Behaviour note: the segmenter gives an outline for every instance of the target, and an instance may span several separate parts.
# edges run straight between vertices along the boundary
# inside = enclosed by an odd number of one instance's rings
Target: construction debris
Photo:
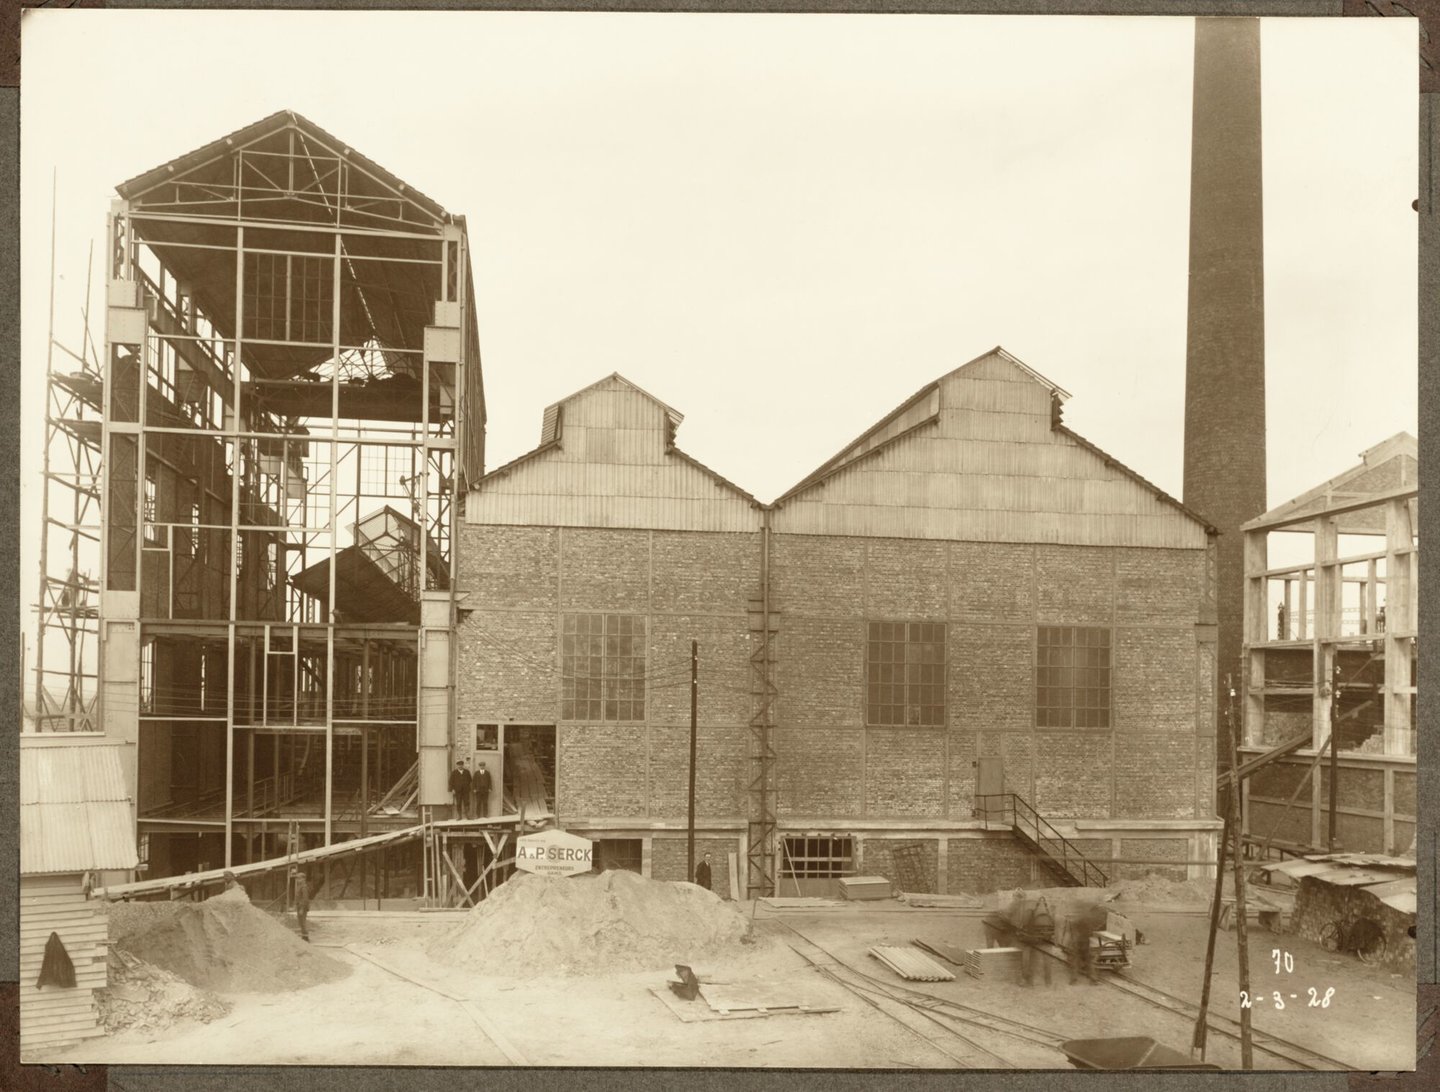
[[[96,1009],[103,1027],[109,1034],[131,1029],[146,1031],[164,1030],[181,1021],[208,1023],[229,1013],[230,1005],[212,993],[189,984],[170,972],[139,959],[123,951],[111,950],[107,957],[108,986],[95,991]]]
[[[983,900],[975,896],[963,895],[946,895],[905,892],[897,896],[898,900],[912,907],[966,909],[978,909],[984,906]]]
[[[506,976],[571,975],[660,969],[680,959],[691,963],[735,950],[750,933],[746,916],[711,892],[692,884],[651,880],[629,871],[615,870],[557,878],[517,873],[475,908],[452,930],[430,946],[432,956],[482,974]]]
[[[915,981],[954,981],[955,975],[928,957],[913,948],[893,946],[877,946],[869,949],[869,954],[877,959],[903,978]]]
[[[957,966],[963,966],[966,962],[966,954],[965,950],[940,942],[932,942],[916,938],[913,942],[916,946],[934,954]]]

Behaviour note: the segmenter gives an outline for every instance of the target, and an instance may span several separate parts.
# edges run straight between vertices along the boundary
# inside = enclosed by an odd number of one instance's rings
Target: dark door
[[[997,756],[979,757],[976,762],[975,805],[976,816],[987,822],[1003,820],[1005,814],[1004,799],[1003,760]]]

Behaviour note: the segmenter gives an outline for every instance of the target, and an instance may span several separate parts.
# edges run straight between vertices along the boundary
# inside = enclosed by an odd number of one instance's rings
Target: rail
[[[1077,846],[1064,836],[1023,798],[1012,792],[994,794],[981,794],[976,797],[977,811],[987,821],[1003,822],[1022,841],[1066,877],[1075,886],[1105,886],[1109,883],[1106,873],[1087,858]]]

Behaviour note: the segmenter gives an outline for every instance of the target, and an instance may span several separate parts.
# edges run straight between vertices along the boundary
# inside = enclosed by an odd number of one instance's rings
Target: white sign
[[[589,839],[559,830],[548,830],[535,834],[521,836],[517,841],[515,864],[518,869],[545,876],[562,877],[590,871],[593,863],[593,842]]]

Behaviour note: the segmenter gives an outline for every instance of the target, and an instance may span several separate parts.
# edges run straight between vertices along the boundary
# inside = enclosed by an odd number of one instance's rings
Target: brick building
[[[674,446],[680,414],[615,374],[547,408],[538,447],[472,483],[458,537],[457,756],[503,755],[502,791],[513,800],[519,791],[513,767],[538,765],[561,825],[600,840],[601,856],[660,878],[684,877],[691,640],[698,642],[697,852],[715,852],[722,891],[727,852],[740,862],[740,887],[821,890],[845,872],[895,874],[897,846],[913,846],[926,885],[948,893],[1057,882],[1055,857],[1085,854],[1111,876],[1155,868],[1110,860],[1195,862],[1214,855],[1214,538],[1201,519],[1062,425],[1064,392],[998,347],[928,385],[773,503],[765,505]]]

